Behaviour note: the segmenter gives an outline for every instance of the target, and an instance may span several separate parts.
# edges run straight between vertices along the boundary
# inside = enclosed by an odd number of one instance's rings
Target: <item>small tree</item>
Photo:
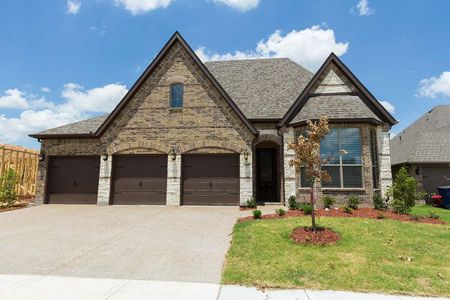
[[[15,186],[17,182],[17,177],[15,171],[11,169],[9,169],[5,174],[4,176],[0,178],[0,203],[1,205],[12,206],[15,202],[17,199],[17,195],[15,190]]]
[[[328,182],[331,178],[327,171],[323,170],[322,166],[327,163],[329,159],[323,159],[320,153],[320,145],[321,139],[329,133],[328,119],[326,116],[322,116],[318,122],[307,121],[307,129],[306,136],[300,135],[297,141],[288,142],[288,148],[294,150],[295,154],[294,158],[289,163],[295,167],[295,169],[298,176],[302,167],[305,168],[307,178],[309,178],[311,183],[310,199],[310,203],[313,208],[316,200],[316,190],[318,182]],[[315,213],[313,209],[311,214],[313,231],[316,232]]]
[[[393,210],[398,213],[406,213],[410,212],[412,207],[415,205],[415,201],[421,197],[422,193],[419,191],[417,181],[413,177],[409,175],[406,167],[402,167],[396,175],[394,179],[392,187],[389,189],[388,194],[393,197],[393,199],[390,204],[391,204]]]

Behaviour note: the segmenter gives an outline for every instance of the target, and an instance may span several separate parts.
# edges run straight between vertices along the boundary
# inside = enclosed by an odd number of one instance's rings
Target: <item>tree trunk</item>
[[[316,184],[316,181],[314,180],[312,184],[310,198],[310,203],[312,207],[311,215],[312,223],[312,228],[313,232],[316,232],[315,212],[315,208],[314,210],[315,204]]]

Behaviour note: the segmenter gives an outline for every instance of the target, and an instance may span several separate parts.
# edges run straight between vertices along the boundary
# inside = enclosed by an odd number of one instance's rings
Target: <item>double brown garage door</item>
[[[181,196],[183,205],[239,205],[239,159],[238,155],[219,154],[215,155],[182,155],[182,179]],[[167,155],[119,155],[114,157],[111,190],[111,204],[129,204],[162,205],[166,204],[167,184]],[[47,197],[47,203],[76,204],[96,204],[97,197],[100,157],[79,157],[50,157],[48,182]]]

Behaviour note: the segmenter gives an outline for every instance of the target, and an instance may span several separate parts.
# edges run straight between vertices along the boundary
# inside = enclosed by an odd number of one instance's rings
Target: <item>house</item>
[[[314,75],[291,60],[283,58],[209,62],[202,63],[179,33],[175,33],[117,106],[110,114],[30,135],[41,141],[41,156],[37,198],[38,203],[140,204],[191,205],[243,205],[251,196],[261,203],[284,203],[289,196],[297,194],[298,199],[307,198],[308,182],[303,175],[296,179],[296,171],[288,164],[294,154],[286,145],[305,129],[306,119],[317,119],[324,114],[330,117],[331,132],[323,142],[323,150],[335,158],[326,168],[334,180],[324,183],[320,193],[335,195],[342,201],[350,194],[357,194],[369,206],[375,190],[384,191],[391,183],[389,148],[389,129],[397,122],[340,60],[332,53]]]
[[[408,167],[410,175],[415,177],[417,181],[421,184],[425,192],[430,193],[436,193],[439,186],[446,186],[450,185],[450,105],[439,105],[430,110],[409,126],[397,135],[390,141],[391,153],[392,171],[396,174],[402,165]]]

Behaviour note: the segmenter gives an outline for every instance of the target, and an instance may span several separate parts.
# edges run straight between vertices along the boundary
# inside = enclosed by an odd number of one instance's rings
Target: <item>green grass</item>
[[[331,218],[320,218],[319,225],[329,227],[342,235],[342,240],[331,246],[296,245],[288,238],[294,227],[311,224],[309,217],[283,219],[261,220],[239,223],[234,226],[233,239],[222,277],[224,283],[233,284],[254,285],[262,287],[298,287],[305,288],[381,292],[402,294],[450,296],[450,226],[412,223],[387,220]],[[450,211],[428,207],[416,207],[412,213],[426,215],[431,210],[439,214],[444,221],[450,222]],[[400,259],[399,256],[414,258],[410,262]]]

